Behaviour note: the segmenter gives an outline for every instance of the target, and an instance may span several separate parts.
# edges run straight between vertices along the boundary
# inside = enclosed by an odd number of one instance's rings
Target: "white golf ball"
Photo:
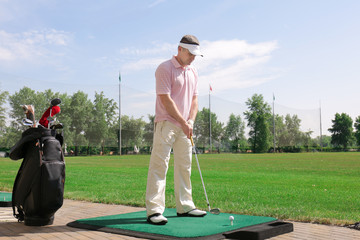
[[[231,215],[229,218],[230,221],[233,221],[234,219],[233,215],[232,217]]]

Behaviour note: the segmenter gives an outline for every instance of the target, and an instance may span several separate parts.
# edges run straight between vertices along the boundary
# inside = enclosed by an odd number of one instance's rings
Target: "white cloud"
[[[12,52],[7,49],[3,48],[0,47],[0,60],[3,59],[11,60],[15,58],[15,57],[12,53]]]
[[[243,40],[238,40],[230,40],[229,41],[223,40],[211,42],[207,41],[202,42],[201,47],[203,49],[204,55],[207,59],[212,60],[216,59],[218,60],[225,59],[229,59],[241,57],[252,56],[261,56],[270,54],[276,47],[276,42],[267,42],[254,44],[250,44]]]
[[[229,89],[238,89],[256,86],[272,80],[278,76],[279,72],[265,66],[271,59],[271,55],[278,47],[277,41],[271,41],[252,44],[243,40],[233,39],[235,40],[202,41],[201,46],[204,57],[197,57],[194,63],[198,69],[200,75],[199,88],[200,92],[207,92],[209,83],[212,85],[214,92],[218,92]],[[128,61],[122,66],[124,70],[131,71],[137,71],[154,69],[162,62],[171,57],[171,53],[176,53],[176,44],[163,43],[165,44],[153,43],[154,47],[147,49],[132,49],[126,48],[120,50],[120,54],[126,58],[133,57],[134,61]]]
[[[177,44],[161,43],[153,42],[153,47],[151,48],[146,49],[130,48],[126,48],[120,49],[119,54],[125,55],[140,56],[158,55],[162,55],[174,52],[176,50]]]
[[[204,41],[201,46],[204,57],[197,58],[195,64],[198,68],[200,75],[199,88],[201,92],[207,91],[209,83],[210,83],[214,91],[218,92],[229,89],[238,89],[256,86],[273,79],[278,75],[264,65],[271,60],[271,54],[277,47],[276,41],[251,44],[243,40],[230,40],[228,41],[222,40],[213,42],[208,41]]]
[[[122,67],[122,70],[127,71],[137,71],[147,69],[156,69],[157,66],[162,62],[166,60],[165,58],[144,58],[137,61],[132,62],[124,64]]]
[[[4,54],[0,54],[0,61],[4,61],[27,60],[34,61],[38,57],[44,57],[52,55],[58,55],[61,53],[57,53],[52,50],[53,47],[62,47],[67,46],[71,39],[71,34],[63,31],[59,31],[54,29],[48,29],[40,31],[36,30],[19,33],[9,33],[5,31],[0,31],[0,52]]]

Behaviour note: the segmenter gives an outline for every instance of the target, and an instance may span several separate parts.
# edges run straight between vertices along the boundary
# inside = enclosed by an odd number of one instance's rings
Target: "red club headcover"
[[[50,113],[50,106],[44,113],[39,121],[39,125],[40,124],[45,127],[47,128],[48,126],[49,121],[46,119],[49,117]],[[51,115],[53,116],[60,112],[60,110],[61,110],[59,106],[53,106],[52,109]]]

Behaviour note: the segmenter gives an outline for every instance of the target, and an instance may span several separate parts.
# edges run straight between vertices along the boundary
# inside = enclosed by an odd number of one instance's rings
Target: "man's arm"
[[[189,117],[188,121],[189,120],[191,120],[193,124],[194,123],[197,115],[198,109],[198,97],[195,95],[194,94],[192,101]]]
[[[164,106],[168,114],[172,117],[178,122],[179,122],[181,126],[183,131],[189,139],[191,135],[192,137],[192,126],[183,118],[178,109],[175,103],[172,99],[169,94],[161,94],[157,96],[160,98],[161,102]],[[192,110],[190,113],[191,114]],[[196,113],[195,116],[196,118]]]

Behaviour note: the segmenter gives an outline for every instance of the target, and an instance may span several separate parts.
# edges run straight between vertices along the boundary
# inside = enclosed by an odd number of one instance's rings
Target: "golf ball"
[[[233,221],[234,219],[233,215],[232,217],[231,215],[229,218],[230,221]]]

